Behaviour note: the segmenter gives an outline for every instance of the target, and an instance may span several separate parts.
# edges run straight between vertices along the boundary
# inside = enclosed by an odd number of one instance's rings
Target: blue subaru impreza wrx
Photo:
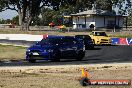
[[[85,48],[82,42],[77,40],[76,38],[67,36],[50,36],[45,39],[43,39],[39,42],[33,45],[27,49],[26,54],[26,60],[30,62],[35,62],[37,60],[46,60],[57,61],[61,61],[59,60],[63,58],[66,59],[71,59],[82,60],[85,55]]]

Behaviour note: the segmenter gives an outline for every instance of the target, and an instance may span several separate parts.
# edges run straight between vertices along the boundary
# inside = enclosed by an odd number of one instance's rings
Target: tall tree
[[[9,9],[17,11],[19,15],[19,25],[21,25],[21,30],[25,29],[28,30],[29,30],[29,25],[31,21],[34,16],[39,15],[40,12],[42,7],[45,6],[47,6],[53,8],[54,10],[58,10],[61,5],[69,5],[73,3],[76,4],[75,1],[77,0],[0,0],[0,10],[3,11],[7,9]]]
[[[0,5],[1,11],[8,9],[14,10],[18,12],[19,16],[19,25],[21,25],[21,29],[22,31],[25,27],[27,31],[28,29],[29,31],[29,25],[33,16],[34,16],[35,14],[36,16],[39,11],[42,5],[43,6],[45,3],[41,5],[40,5],[42,1],[43,0],[0,0]]]
[[[114,8],[118,8],[117,9],[118,14],[122,15],[126,15],[127,14],[129,9],[131,9],[132,5],[132,0],[96,0],[95,3],[95,7],[96,9],[107,10],[111,12],[113,10],[113,6]]]

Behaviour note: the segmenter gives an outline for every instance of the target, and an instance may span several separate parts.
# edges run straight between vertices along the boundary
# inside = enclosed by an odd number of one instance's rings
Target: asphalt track
[[[84,59],[81,61],[77,61],[73,59],[68,60],[64,60],[64,59],[59,62],[42,61],[38,61],[35,63],[30,63],[24,60],[16,61],[1,61],[0,64],[1,67],[10,66],[49,66],[64,65],[79,65],[84,64],[82,65],[87,64],[94,64],[109,63],[131,63],[132,61],[132,46],[127,46],[123,45],[125,46],[95,46],[95,49],[93,50],[86,50],[86,54]]]

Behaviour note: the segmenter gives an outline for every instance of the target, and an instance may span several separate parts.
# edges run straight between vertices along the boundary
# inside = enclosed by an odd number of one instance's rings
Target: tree
[[[12,23],[17,24],[15,25],[19,25],[19,16],[16,16],[12,18]]]
[[[128,22],[128,26],[132,26],[132,9],[129,10]]]
[[[99,9],[104,10],[112,11],[112,7],[113,5],[112,0],[96,0],[95,5],[95,9]]]
[[[0,24],[5,24],[5,20],[4,19],[0,19]]]
[[[29,31],[29,25],[33,17],[34,16],[38,14],[36,13],[38,13],[40,9],[43,4],[41,5],[40,5],[42,1],[43,0],[0,0],[0,5],[1,11],[8,9],[14,10],[18,12],[19,16],[19,25],[21,25],[21,29],[22,31],[25,27],[27,31],[28,29]]]
[[[31,21],[33,18],[34,17],[37,15],[39,15],[40,12],[42,7],[44,6],[48,6],[49,8],[49,6],[55,10],[58,10],[61,5],[65,5],[72,4],[72,3],[77,4],[73,2],[77,1],[75,0],[0,0],[0,10],[2,11],[8,9],[14,10],[18,12],[19,16],[19,25],[21,25],[21,30],[25,30],[23,29],[29,30],[29,25]]]
[[[114,6],[114,8],[118,8],[117,11],[119,15],[127,15],[128,13],[129,8],[130,9],[132,5],[132,1],[130,0],[96,0],[95,3],[95,9],[107,10],[111,12],[112,12],[113,8]]]

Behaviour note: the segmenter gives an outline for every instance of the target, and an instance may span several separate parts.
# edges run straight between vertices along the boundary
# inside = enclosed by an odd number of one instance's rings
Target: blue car
[[[85,55],[85,48],[82,42],[77,40],[76,38],[67,36],[50,36],[45,39],[43,39],[39,42],[28,48],[26,52],[26,60],[33,63],[34,62],[36,62],[36,60],[45,60],[56,61],[60,61],[61,58],[68,59],[73,59],[75,58],[77,60],[82,60]]]

